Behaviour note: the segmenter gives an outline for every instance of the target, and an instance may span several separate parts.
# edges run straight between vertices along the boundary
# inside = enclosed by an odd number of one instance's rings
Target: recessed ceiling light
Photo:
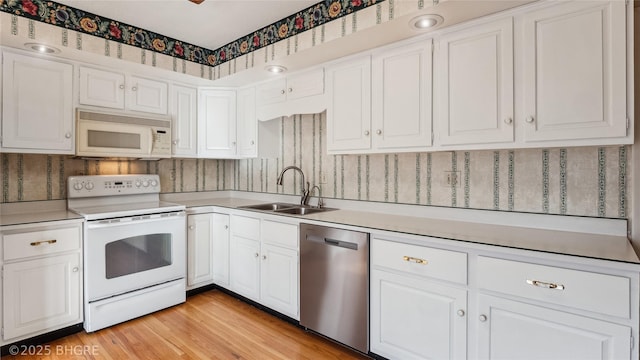
[[[425,14],[412,18],[409,23],[410,26],[415,29],[420,30],[431,28],[441,24],[444,20],[442,16],[434,14]]]
[[[37,43],[25,43],[24,45],[27,49],[35,51],[41,53],[49,54],[58,53],[60,52],[60,50],[54,47],[48,45]]]
[[[270,65],[265,68],[265,69],[270,72],[275,73],[281,73],[286,71],[287,70],[286,67],[278,65]]]

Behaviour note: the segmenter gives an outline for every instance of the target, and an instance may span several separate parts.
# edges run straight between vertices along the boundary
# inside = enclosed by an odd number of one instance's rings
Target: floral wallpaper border
[[[384,0],[325,0],[318,3],[214,50],[204,48],[124,23],[52,1],[42,0],[0,0],[0,11],[118,42],[204,65],[215,66],[310,29],[365,8]]]

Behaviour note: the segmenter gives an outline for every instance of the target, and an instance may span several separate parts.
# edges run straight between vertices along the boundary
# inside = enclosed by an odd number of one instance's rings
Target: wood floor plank
[[[5,358],[14,360],[30,358],[34,359],[57,360],[93,359],[97,360],[154,359],[297,359],[302,360],[333,359],[367,359],[367,357],[295,326],[220,291],[212,290],[188,298],[186,303],[92,333],[81,332],[58,340],[49,344],[50,354],[45,356],[10,356]]]

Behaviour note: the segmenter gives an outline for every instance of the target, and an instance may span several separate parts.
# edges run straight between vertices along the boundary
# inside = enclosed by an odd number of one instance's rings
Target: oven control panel
[[[160,193],[160,180],[158,175],[97,175],[95,176],[73,176],[68,178],[68,196],[72,198],[123,195],[129,195],[155,193]]]

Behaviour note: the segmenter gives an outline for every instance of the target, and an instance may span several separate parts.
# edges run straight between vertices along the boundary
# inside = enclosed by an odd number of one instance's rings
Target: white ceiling
[[[209,49],[214,50],[242,37],[317,3],[318,0],[207,0],[198,5],[187,0],[60,0],[63,4],[151,31],[186,42]]]

